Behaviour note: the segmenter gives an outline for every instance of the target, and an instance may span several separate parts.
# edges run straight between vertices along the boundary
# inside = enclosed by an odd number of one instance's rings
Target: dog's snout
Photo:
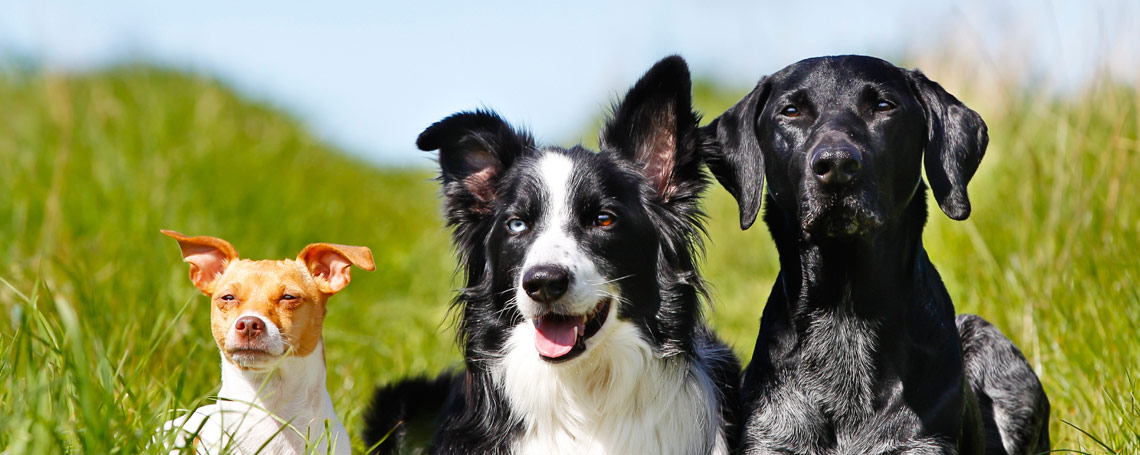
[[[246,340],[251,340],[261,335],[264,331],[265,327],[260,318],[253,316],[246,316],[238,319],[235,323],[234,328],[239,337]]]
[[[828,186],[841,186],[849,184],[857,179],[862,167],[862,163],[857,150],[850,146],[844,145],[818,147],[813,153],[810,166],[813,173],[821,184]]]
[[[565,294],[569,286],[571,277],[569,271],[562,267],[551,265],[544,265],[531,268],[525,272],[522,282],[523,289],[530,298],[541,303],[549,303],[555,301]]]

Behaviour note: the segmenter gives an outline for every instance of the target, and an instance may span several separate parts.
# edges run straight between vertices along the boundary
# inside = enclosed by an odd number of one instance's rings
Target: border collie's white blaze
[[[557,151],[545,151],[537,161],[537,175],[545,203],[541,208],[533,243],[527,248],[518,278],[515,301],[521,314],[534,329],[534,346],[545,359],[556,361],[569,360],[584,351],[598,330],[605,330],[616,293],[599,271],[598,267],[570,232],[577,211],[571,207],[576,168],[572,159]],[[548,302],[537,302],[528,289],[528,281],[533,279],[535,270],[545,270],[549,273],[564,273],[566,281],[564,293]],[[540,294],[547,298],[552,296]]]
[[[701,314],[702,284],[696,265],[700,239],[698,198],[707,184],[697,149],[704,146],[691,107],[689,75],[683,60],[672,56],[655,65],[618,105],[602,136],[600,153],[581,148],[538,147],[528,134],[516,130],[492,112],[456,113],[425,130],[416,143],[423,150],[438,150],[447,215],[467,285],[456,301],[463,311],[458,326],[467,372],[430,381],[409,380],[378,391],[366,416],[365,442],[372,445],[395,427],[397,435],[380,446],[385,454],[401,443],[404,429],[395,425],[413,420],[418,409],[439,404],[444,409],[431,453],[700,454],[728,453],[734,423],[739,365],[731,351],[708,332]]]
[[[518,283],[516,297],[519,309],[526,318],[535,318],[544,311],[538,308],[539,304],[529,297],[524,289],[522,280],[527,270],[539,265],[553,265],[566,268],[570,276],[570,286],[562,298],[565,303],[560,305],[559,311],[568,314],[584,314],[594,309],[601,298],[607,294],[603,287],[606,283],[593,262],[566,230],[572,217],[570,194],[573,189],[574,163],[568,156],[555,152],[545,152],[538,161],[538,175],[546,195],[547,206],[543,208],[543,215],[537,226],[537,237],[526,253]]]

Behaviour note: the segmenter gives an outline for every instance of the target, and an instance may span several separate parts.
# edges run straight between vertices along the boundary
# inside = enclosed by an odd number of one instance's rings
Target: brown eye
[[[281,300],[293,300],[298,299],[298,297],[291,294],[284,294],[283,296],[282,294]]]
[[[609,212],[604,211],[597,214],[594,221],[594,225],[598,227],[609,227],[613,225],[616,221],[617,216]]]
[[[873,110],[876,112],[886,112],[895,109],[895,104],[885,100],[879,100]]]
[[[223,296],[222,295],[221,300],[226,301],[232,301],[236,299],[236,297],[232,294],[227,294]]]
[[[789,105],[780,110],[780,114],[786,117],[793,118],[799,117],[801,114],[797,107]]]

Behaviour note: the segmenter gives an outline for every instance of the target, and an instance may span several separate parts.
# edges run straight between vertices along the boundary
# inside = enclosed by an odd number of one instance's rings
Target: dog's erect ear
[[[600,139],[603,150],[613,150],[622,157],[635,163],[652,186],[661,201],[667,202],[687,191],[686,182],[701,182],[699,148],[701,139],[697,129],[699,118],[692,110],[690,74],[686,63],[680,56],[669,56],[656,63],[629,91],[614,109],[613,115],[603,129]]]
[[[741,229],[746,230],[754,223],[761,207],[765,176],[764,158],[756,130],[757,117],[763,108],[768,96],[769,84],[763,78],[753,90],[735,105],[722,114],[705,128],[706,134],[716,138],[716,145],[710,148],[703,158],[712,173],[725,189],[738,201]]]
[[[473,112],[463,112],[452,115],[432,125],[420,134],[416,143],[418,148],[425,151],[439,150],[439,161],[446,197],[477,213],[489,213],[498,191],[497,185],[502,174],[523,151],[534,147],[534,142],[529,134],[515,130],[494,112],[481,110]]]
[[[351,280],[350,268],[354,265],[368,271],[376,270],[371,250],[367,247],[320,243],[315,243],[307,246],[298,254],[297,260],[303,262],[310,273],[316,280],[320,291],[327,295],[335,294],[348,285]]]
[[[981,116],[947,92],[937,83],[930,80],[917,70],[907,72],[913,89],[919,97],[926,114],[928,136],[924,154],[924,164],[927,178],[936,199],[943,211],[952,219],[963,220],[970,215],[971,207],[967,191],[967,184],[975,173],[987,147],[988,141],[987,127]]]
[[[238,259],[238,254],[231,244],[220,238],[205,236],[189,237],[173,230],[161,230],[162,233],[177,240],[184,261],[190,264],[190,279],[197,288],[207,295],[212,295],[214,282],[225,270],[230,263]]]

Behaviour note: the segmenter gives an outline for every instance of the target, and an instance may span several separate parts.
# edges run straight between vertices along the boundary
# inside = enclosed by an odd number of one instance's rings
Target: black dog
[[[923,248],[921,234],[928,213],[920,167],[923,161],[934,196],[947,215],[960,221],[971,213],[966,187],[983,156],[989,136],[981,117],[919,72],[903,70],[874,57],[846,56],[804,60],[761,80],[754,90],[707,128],[719,143],[705,159],[714,175],[739,203],[742,229],[750,227],[759,210],[766,175],[768,184],[766,220],[777,247],[782,267],[764,311],[753,357],[742,382],[746,418],[742,441],[745,453],[846,454],[956,453],[1027,454],[1048,451],[1048,401],[1038,379],[1018,349],[995,328],[976,316],[955,316],[951,299]]]
[[[447,216],[467,284],[456,302],[463,313],[458,327],[466,365],[466,374],[431,381],[411,380],[378,390],[366,418],[365,439],[370,446],[396,429],[382,450],[390,450],[402,436],[399,423],[447,398],[431,452],[441,454],[502,453],[723,454],[729,451],[740,366],[732,352],[706,329],[701,313],[703,285],[696,266],[701,231],[698,199],[708,183],[700,159],[703,144],[691,106],[691,87],[687,65],[678,56],[661,60],[630,90],[603,129],[601,151],[536,146],[528,134],[517,131],[492,112],[470,112],[453,115],[426,129],[416,143],[422,150],[438,150]]]

